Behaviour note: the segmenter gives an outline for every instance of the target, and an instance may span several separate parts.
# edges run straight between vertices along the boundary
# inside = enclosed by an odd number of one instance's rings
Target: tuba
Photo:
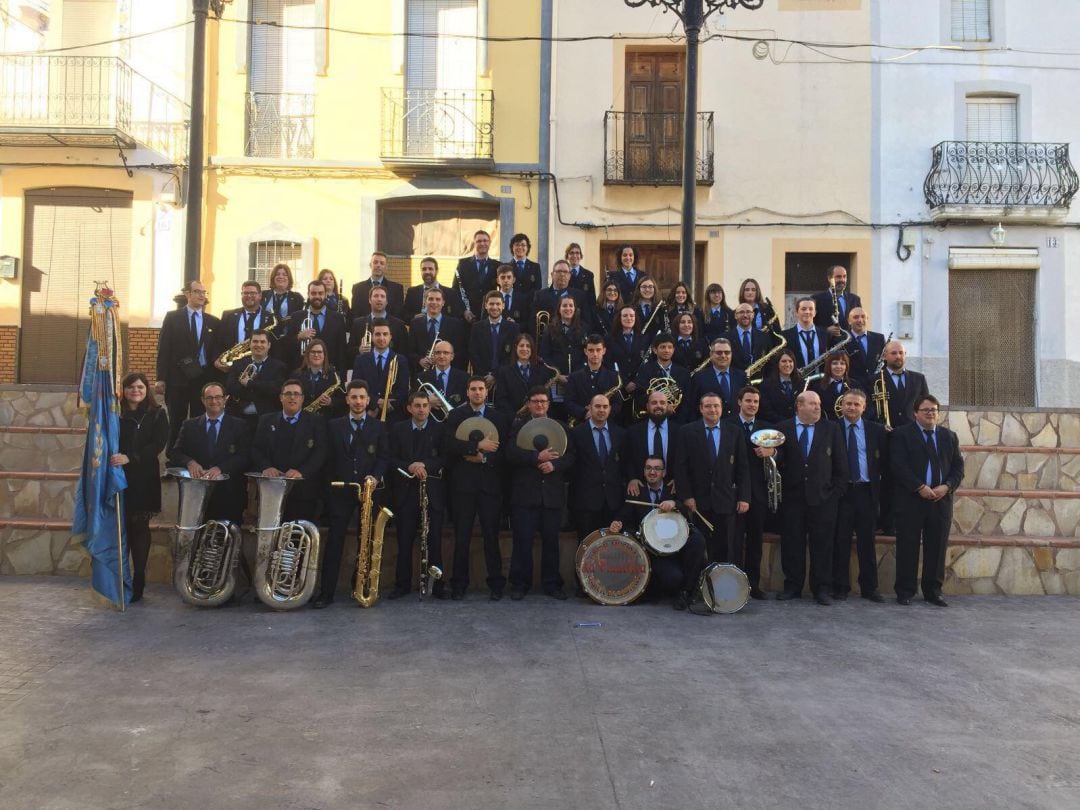
[[[332,482],[331,487],[355,487],[360,505],[359,544],[354,586],[352,595],[361,607],[370,608],[378,600],[380,571],[385,529],[387,523],[393,516],[389,509],[381,508],[372,527],[372,514],[374,507],[373,497],[377,484],[374,478],[368,477],[363,483],[343,482]]]
[[[204,520],[207,502],[214,487],[220,479],[193,478],[185,468],[168,468],[165,474],[177,478],[178,490],[178,512],[174,550],[173,584],[183,601],[191,605],[203,607],[217,607],[229,600],[236,587],[236,567],[240,553],[241,535],[237,526],[228,521]]]
[[[763,459],[764,464],[767,493],[768,508],[770,512],[776,513],[782,501],[782,478],[774,457],[770,456]],[[756,431],[750,436],[751,443],[758,447],[775,448],[781,446],[785,441],[785,436],[780,430],[765,429]]]
[[[260,600],[271,609],[284,610],[300,607],[307,603],[313,594],[319,570],[320,537],[318,529],[313,523],[305,520],[279,524],[286,496],[297,480],[280,477],[269,477],[256,473],[247,473],[248,477],[255,479],[258,491],[257,553],[253,576],[255,589]]]

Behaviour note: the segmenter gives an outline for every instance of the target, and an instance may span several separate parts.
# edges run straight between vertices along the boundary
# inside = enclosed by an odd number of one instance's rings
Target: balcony
[[[134,70],[120,58],[97,56],[24,56],[0,56],[0,146],[40,146],[148,148],[174,161],[181,161],[187,149],[188,105]]]
[[[494,164],[494,97],[492,91],[472,90],[383,88],[381,119],[381,161],[388,166],[398,168],[450,168],[462,170],[491,168]]]
[[[1070,160],[1068,143],[959,142],[944,141],[933,148],[931,169],[924,182],[924,194],[934,220],[956,219],[1019,222],[1056,220],[1067,216],[1072,199],[1080,186],[1077,173]]]
[[[605,116],[604,146],[605,164],[605,185],[680,185],[682,179],[683,125],[684,113],[650,113],[615,111],[606,111]],[[701,112],[697,114],[696,185],[712,185],[714,181],[714,135],[713,112]]]
[[[309,159],[314,157],[313,141],[314,131],[314,108],[315,98],[314,94],[247,92],[245,156],[280,159],[304,158]]]

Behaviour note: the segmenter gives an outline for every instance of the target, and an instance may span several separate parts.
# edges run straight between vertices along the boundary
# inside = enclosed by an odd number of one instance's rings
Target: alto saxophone
[[[354,585],[352,595],[361,607],[370,608],[377,601],[379,594],[379,582],[382,553],[386,523],[394,516],[387,508],[381,508],[372,527],[372,514],[374,507],[373,495],[377,484],[374,478],[367,477],[363,483],[343,482],[332,482],[332,487],[352,487],[356,489],[360,507],[360,523],[358,537],[358,553]]]
[[[236,344],[219,355],[217,362],[229,368],[237,361],[251,355],[251,343],[250,338]],[[270,333],[277,325],[276,320],[273,316],[268,315],[261,328]]]
[[[320,402],[324,396],[331,396],[339,390],[344,391],[344,387],[340,375],[335,371],[333,372],[335,380],[334,384],[317,397],[308,405],[304,407],[304,411],[308,413],[318,413],[324,405]]]

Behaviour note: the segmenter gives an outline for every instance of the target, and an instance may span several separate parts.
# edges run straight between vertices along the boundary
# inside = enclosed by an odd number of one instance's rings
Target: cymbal
[[[498,440],[498,430],[493,422],[483,417],[473,416],[462,421],[455,430],[455,438],[460,441],[479,441],[483,439]]]
[[[531,419],[523,425],[517,436],[517,445],[520,449],[541,451],[545,449],[552,449],[561,455],[565,454],[568,440],[565,430],[559,422],[546,416]]]

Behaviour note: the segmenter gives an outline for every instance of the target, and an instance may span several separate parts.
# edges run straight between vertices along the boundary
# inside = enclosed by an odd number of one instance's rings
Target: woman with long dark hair
[[[793,349],[785,348],[768,368],[764,379],[760,387],[761,393],[760,415],[763,420],[775,424],[794,417],[796,398],[803,388],[803,381],[798,371],[798,359]]]
[[[811,389],[820,395],[822,413],[823,417],[831,419],[839,419],[835,406],[837,400],[852,387],[849,377],[850,365],[850,359],[846,352],[842,350],[830,354],[825,364],[826,376],[812,384]]]
[[[513,361],[500,366],[495,373],[495,407],[513,416],[517,413],[524,403],[530,389],[535,386],[546,386],[554,375],[551,369],[540,363],[535,341],[531,335],[522,332],[513,344]]]
[[[736,324],[733,311],[726,301],[726,297],[723,287],[716,282],[707,286],[705,293],[705,300],[702,307],[702,316],[704,327],[703,337],[707,343],[725,335],[725,333],[735,328]]]
[[[754,307],[754,318],[752,323],[755,328],[762,329],[775,315],[774,309],[765,300],[761,292],[760,286],[754,278],[747,278],[741,283],[737,303],[747,303]],[[781,326],[777,323],[773,328],[778,332]]]
[[[698,322],[691,312],[683,312],[674,317],[675,354],[673,358],[674,362],[692,372],[709,356],[708,344],[698,336]]]
[[[641,334],[650,341],[658,334],[670,332],[671,326],[668,315],[655,280],[649,277],[639,278],[630,302],[637,312]]]
[[[692,314],[698,323],[697,331],[699,336],[703,334],[704,328],[704,316],[700,308],[695,305],[689,286],[680,280],[672,288],[666,301],[666,311],[674,330],[676,326],[677,315],[687,313]]]
[[[310,341],[302,358],[301,366],[289,376],[300,380],[304,394],[304,408],[308,407],[317,400],[321,400],[318,412],[327,420],[343,415],[347,409],[344,390],[346,382],[342,372],[329,363],[327,356],[327,346],[323,340],[316,338]],[[339,382],[341,390],[336,390],[324,397],[330,389],[335,387]]]
[[[602,335],[607,336],[618,330],[619,311],[622,305],[622,295],[618,284],[613,281],[606,281],[601,288],[597,307],[595,320],[599,327]]]
[[[151,543],[150,518],[161,510],[161,471],[158,457],[165,447],[169,436],[169,424],[167,414],[154,400],[146,376],[140,372],[132,372],[123,379],[120,418],[119,452],[110,456],[109,463],[113,466],[123,466],[128,485],[122,497],[123,511],[131,557],[133,602],[142,599],[145,582],[145,571]]]
[[[640,333],[636,309],[625,303],[618,312],[618,322],[613,332],[604,339],[607,349],[604,360],[605,364],[614,369],[617,368],[625,383],[632,386],[643,356],[648,350],[648,344]]]

